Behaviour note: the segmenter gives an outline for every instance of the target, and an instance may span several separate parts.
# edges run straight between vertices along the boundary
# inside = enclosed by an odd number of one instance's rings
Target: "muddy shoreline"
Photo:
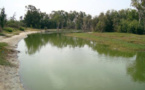
[[[36,33],[39,31],[26,31],[28,32],[23,32],[18,35],[14,35],[14,36],[8,38],[1,36],[0,38],[0,42],[3,42],[8,43],[8,45],[10,46],[6,47],[12,50],[12,53],[9,54],[7,58],[8,61],[14,65],[15,66],[4,66],[0,65],[0,90],[24,90],[24,88],[22,84],[21,83],[19,73],[19,62],[17,54],[18,54],[18,51],[16,50],[18,42],[22,39],[27,37],[28,34]]]

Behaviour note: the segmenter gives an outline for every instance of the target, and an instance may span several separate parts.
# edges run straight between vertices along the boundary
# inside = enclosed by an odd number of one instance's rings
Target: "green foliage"
[[[0,33],[2,30],[1,25],[0,27]]]
[[[139,23],[143,22],[145,25],[145,20],[144,22],[145,18],[145,0],[130,0],[132,1],[131,4],[131,5],[137,9],[139,14],[138,17],[139,15]]]
[[[70,29],[81,29],[90,30],[91,28],[91,22],[92,18],[91,15],[87,15],[83,12],[79,12],[73,11],[69,12],[69,13],[62,10],[56,11],[52,11],[52,13],[48,15],[48,14],[42,12],[34,6],[30,5],[28,5],[27,10],[27,12],[24,18],[24,21],[28,27],[39,28],[43,28],[43,30],[46,26],[49,29],[65,29],[63,28]]]
[[[6,20],[6,18],[5,9],[3,8],[1,9],[0,18],[0,31],[4,30],[3,29],[8,32],[13,32],[14,29],[20,29],[20,28],[25,26],[25,23],[24,25],[23,20],[19,21],[16,21],[15,18],[15,13],[13,17],[12,16],[10,20]],[[7,27],[4,27],[5,26]],[[21,30],[22,30],[22,29],[21,28]]]
[[[40,25],[39,27],[41,18],[41,14],[39,10],[39,8],[38,10],[35,6],[29,5],[27,7],[26,5],[27,11],[27,12],[24,18],[24,21],[28,27],[40,28]]]
[[[47,27],[43,28],[46,30],[47,30]]]
[[[137,20],[133,20],[133,21],[129,23],[128,30],[129,33],[142,34],[143,34],[144,30],[143,25],[140,24]]]
[[[34,6],[30,5],[27,8],[27,12],[24,18],[24,20],[27,26],[32,28],[40,28],[45,29],[46,27],[49,29],[76,29],[84,31],[88,31],[107,32],[122,32],[127,33],[144,34],[145,32],[145,26],[144,28],[145,22],[145,18],[142,18],[142,22],[140,22],[140,14],[138,10],[132,9],[124,9],[117,11],[113,10],[109,10],[105,13],[100,13],[100,15],[93,18],[92,17],[91,15],[88,15],[84,12],[78,12],[74,11],[66,12],[62,10],[57,11],[53,11],[49,14],[44,13],[42,12]],[[141,10],[145,11],[144,9]]]
[[[142,24],[141,24],[136,20],[130,21],[122,19],[119,26],[118,27],[118,32],[129,33],[139,34],[143,34],[144,32],[144,28]]]
[[[0,28],[4,28],[6,21],[6,19],[5,8],[2,8],[0,14]]]
[[[8,51],[5,47],[8,45],[5,43],[0,43],[0,65],[10,65],[10,64],[6,59],[7,53]]]
[[[105,31],[105,23],[103,21],[99,21],[96,27],[96,31],[103,32]]]
[[[9,21],[5,24],[7,24],[7,27],[18,28],[19,28],[18,22],[14,21]]]
[[[9,27],[5,27],[4,30],[8,32],[13,32],[15,30],[13,28]]]
[[[136,32],[136,34],[144,34],[144,29],[143,25],[139,24],[137,27]]]
[[[5,34],[1,33],[0,32],[0,36],[5,36]]]
[[[24,27],[20,27],[19,30],[21,31],[25,31],[25,28]]]
[[[118,27],[118,32],[121,32],[126,33],[127,31],[128,25],[128,21],[123,19],[122,19],[119,26]]]
[[[95,18],[96,22],[94,21],[93,20],[93,24],[94,22],[93,27],[96,26],[95,29],[95,31],[106,32],[117,32],[115,31],[126,33],[142,34],[144,34],[144,26],[142,22],[141,24],[138,20],[138,12],[135,10],[131,9],[128,9],[124,10],[116,11],[114,10],[110,11],[109,9],[106,13],[106,14],[101,13],[98,17]]]
[[[18,29],[21,27],[25,27],[25,25],[22,21],[10,20],[8,22],[7,20],[6,26],[9,27],[15,28]]]
[[[7,43],[0,43],[0,48],[4,47],[8,45]]]

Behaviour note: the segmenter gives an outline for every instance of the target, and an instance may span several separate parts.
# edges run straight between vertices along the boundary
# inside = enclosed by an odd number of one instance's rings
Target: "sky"
[[[51,11],[56,10],[63,10],[68,12],[70,11],[74,11],[74,10],[79,12],[80,11],[86,12],[86,14],[89,14],[93,16],[99,15],[102,12],[106,12],[108,10],[113,10],[111,9],[118,10],[124,9],[131,8],[131,0],[0,0],[0,8],[4,8],[3,7],[5,8],[6,15],[7,13],[7,18],[9,18],[13,16],[15,12],[16,16],[16,18],[18,21],[20,16],[24,16],[26,13],[26,11],[25,6],[29,5],[33,5],[37,8],[41,10],[42,12],[46,12],[48,14],[52,13],[51,12]]]

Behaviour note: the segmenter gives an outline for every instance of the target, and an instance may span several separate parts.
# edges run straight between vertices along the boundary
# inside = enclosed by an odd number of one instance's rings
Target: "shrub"
[[[118,27],[118,32],[122,32],[126,33],[127,31],[128,25],[128,21],[123,19],[122,19],[119,26]]]
[[[4,30],[8,32],[13,32],[14,29],[9,27],[5,27]]]
[[[0,36],[5,36],[5,34],[1,33],[0,32]]]
[[[105,22],[101,21],[99,21],[96,27],[95,31],[102,32],[106,31],[105,30],[105,26],[106,28]]]
[[[44,27],[45,30],[47,30],[47,27]]]
[[[127,31],[129,33],[136,33],[136,28],[137,30],[138,24],[139,24],[137,20],[134,20],[130,22],[128,26]]]
[[[22,27],[19,28],[20,31],[23,31],[26,30]]]
[[[9,20],[8,22],[7,20],[6,26],[9,27],[10,27],[18,29],[21,27],[25,27],[25,24],[21,21]]]
[[[122,32],[127,33],[125,32],[130,33],[139,34],[143,34],[144,33],[144,29],[143,24],[141,24],[136,20],[130,21],[122,19],[120,23],[120,24],[117,29],[118,29],[118,32]]]
[[[144,34],[144,29],[143,25],[139,24],[136,31],[137,34]]]
[[[9,27],[15,28],[19,28],[19,22],[10,20],[11,21],[7,21],[6,26]]]
[[[143,25],[138,22],[137,20],[133,20],[133,22],[132,20],[128,26],[127,31],[127,32],[137,34],[143,34],[144,30]]]

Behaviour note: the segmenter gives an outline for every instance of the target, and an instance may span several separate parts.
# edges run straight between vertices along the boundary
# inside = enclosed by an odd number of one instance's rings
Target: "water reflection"
[[[127,58],[134,57],[136,54],[136,60],[132,62],[134,63],[129,63],[127,66],[127,74],[131,76],[132,78],[132,80],[140,82],[145,82],[145,52],[139,53],[133,53],[132,51],[132,53],[116,51],[117,50],[111,50],[107,48],[109,46],[101,45],[100,45],[95,42],[87,40],[76,38],[71,37],[67,37],[63,35],[58,33],[50,34],[40,33],[36,33],[38,34],[33,34],[28,36],[25,40],[26,45],[28,50],[28,54],[31,55],[35,54],[35,53],[40,51],[42,47],[46,45],[48,42],[53,46],[57,47],[58,48],[63,48],[68,46],[72,48],[79,47],[85,47],[83,46],[87,45],[93,49],[91,50],[97,51],[100,55],[104,55],[114,57],[123,57]]]
[[[41,49],[41,47],[45,46],[48,42],[52,44],[52,45],[57,47],[58,48],[63,48],[67,46],[72,47],[70,48],[80,47],[84,47],[84,45],[88,45],[90,47],[95,51],[96,51],[100,54],[104,54],[110,56],[117,56],[128,57],[132,57],[136,54],[135,53],[121,52],[120,52],[116,50],[111,50],[107,48],[108,46],[98,44],[95,42],[87,40],[77,38],[73,37],[67,37],[59,33],[50,34],[40,33],[36,33],[38,34],[34,34],[30,35],[25,39],[26,45],[28,49],[28,53],[29,55],[34,54]]]
[[[145,82],[145,53],[143,52],[139,52],[141,53],[137,53],[137,57],[135,61],[128,66],[127,71],[129,75],[131,75],[133,80],[137,82]]]

